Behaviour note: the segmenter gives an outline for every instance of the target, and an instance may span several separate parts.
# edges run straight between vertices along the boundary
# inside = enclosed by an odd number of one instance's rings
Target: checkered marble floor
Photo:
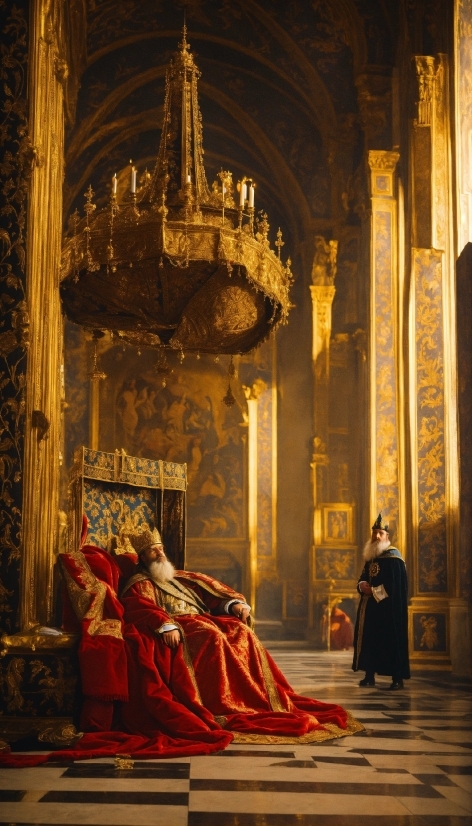
[[[359,689],[358,677],[350,671],[351,655],[348,651],[327,653],[275,647],[271,652],[293,686],[301,693],[345,705],[366,727],[365,733],[312,746],[232,746],[218,755],[155,761],[136,761],[132,770],[115,770],[113,761],[107,759],[0,772],[0,822],[16,826],[47,824],[131,826],[313,826],[458,826],[472,826],[472,703],[469,683],[446,676],[415,675],[401,692],[387,692],[388,678],[381,678],[375,688]]]

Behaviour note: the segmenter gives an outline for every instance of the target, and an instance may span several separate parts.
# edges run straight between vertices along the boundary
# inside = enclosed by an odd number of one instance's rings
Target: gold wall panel
[[[447,559],[446,499],[444,367],[443,343],[444,329],[442,290],[443,286],[443,253],[435,250],[413,249],[413,269],[415,296],[416,379],[413,394],[416,398],[415,459],[414,465],[417,469],[417,503],[413,519],[417,531],[416,578],[418,594],[446,593],[448,589]]]

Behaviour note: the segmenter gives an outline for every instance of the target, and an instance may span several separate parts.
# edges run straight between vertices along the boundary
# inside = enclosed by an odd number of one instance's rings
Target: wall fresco
[[[375,209],[373,219],[373,240],[375,251],[374,269],[375,289],[375,368],[376,442],[377,505],[394,528],[398,523],[398,503],[399,491],[398,476],[397,407],[394,338],[394,329],[392,321],[393,294],[392,289],[392,247],[393,243],[392,228],[393,214],[388,210]]]
[[[443,653],[447,651],[446,615],[444,613],[416,612],[413,615],[413,629],[414,651],[423,653],[434,652]]]
[[[333,579],[337,581],[351,580],[356,579],[357,573],[356,550],[316,548],[315,552],[314,578],[317,580],[326,580]]]
[[[232,384],[237,401],[230,409],[221,402],[227,390],[227,359],[222,357],[220,362],[209,356],[188,356],[181,365],[175,353],[169,353],[165,363],[150,349],[139,355],[136,351],[113,346],[101,356],[100,366],[108,376],[101,386],[100,409],[100,448],[111,452],[123,448],[132,456],[187,464],[188,493],[187,498],[187,537],[192,538],[245,538],[244,470],[244,422],[245,398],[238,381]]]
[[[447,559],[444,424],[443,326],[442,287],[442,254],[436,250],[416,249],[413,255],[416,307],[417,432],[418,480],[418,589],[420,593],[447,593]]]
[[[27,23],[29,12],[27,1],[20,5],[2,0],[0,7],[2,13],[0,71],[1,82],[0,97],[0,306],[2,320],[0,326],[0,550],[0,629],[10,632],[17,630],[18,589],[22,524],[22,507],[26,356],[28,341],[28,313],[26,301],[25,266],[26,200],[33,156],[28,136],[27,109],[27,56],[28,40]]]

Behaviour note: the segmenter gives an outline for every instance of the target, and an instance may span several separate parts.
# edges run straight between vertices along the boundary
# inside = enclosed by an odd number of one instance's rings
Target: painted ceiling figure
[[[375,686],[375,674],[392,676],[392,682],[389,688],[395,690],[403,688],[403,680],[410,677],[408,649],[408,593],[406,567],[399,550],[391,544],[389,536],[389,525],[382,522],[381,512],[373,524],[371,538],[364,547],[365,564],[358,582],[358,590],[361,595],[355,631],[353,671],[365,670],[365,677],[360,681],[359,686]]]

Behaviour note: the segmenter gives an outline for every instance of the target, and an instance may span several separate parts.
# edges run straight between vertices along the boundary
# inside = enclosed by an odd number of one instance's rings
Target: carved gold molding
[[[415,56],[415,65],[418,84],[417,121],[418,125],[430,125],[432,120],[432,110],[435,91],[435,86],[436,66],[434,57],[420,55],[422,56]]]
[[[26,632],[11,635],[3,634],[0,639],[0,641],[4,647],[0,653],[0,657],[4,656],[8,653],[43,651],[56,651],[59,649],[70,649],[76,647],[79,642],[79,635],[65,632],[57,635],[43,634],[40,633],[39,626]]]
[[[36,148],[28,207],[27,290],[31,319],[31,341],[28,359],[24,497],[23,502],[24,523],[21,584],[20,627],[25,631],[39,623],[46,624],[50,618],[52,603],[52,579],[53,557],[58,543],[59,466],[61,442],[60,372],[62,343],[62,325],[58,285],[61,249],[63,160],[63,81],[66,72],[61,39],[62,5],[59,0],[35,0],[32,5],[29,59],[30,65],[30,120],[32,145]],[[34,427],[33,411],[38,411],[49,426],[44,434]]]
[[[313,308],[313,330],[312,357],[315,367],[315,371],[320,379],[322,373],[326,380],[329,376],[329,346],[331,331],[331,315],[333,299],[336,291],[334,286],[317,286],[311,285],[310,290]],[[323,356],[323,367],[318,364],[318,359]]]
[[[52,721],[51,717],[35,717],[24,718],[4,715],[0,719],[0,734],[4,743],[13,742],[24,737],[36,735],[40,741],[48,746],[52,745],[64,748],[73,746],[84,734],[76,731],[72,717],[55,717]],[[10,749],[0,747],[0,751],[7,753]]]
[[[397,151],[375,150],[370,150],[368,154],[368,164],[373,174],[375,171],[388,171],[393,176],[400,156]],[[391,190],[385,194],[393,195],[393,191]],[[381,194],[383,194],[383,190],[381,190]]]

